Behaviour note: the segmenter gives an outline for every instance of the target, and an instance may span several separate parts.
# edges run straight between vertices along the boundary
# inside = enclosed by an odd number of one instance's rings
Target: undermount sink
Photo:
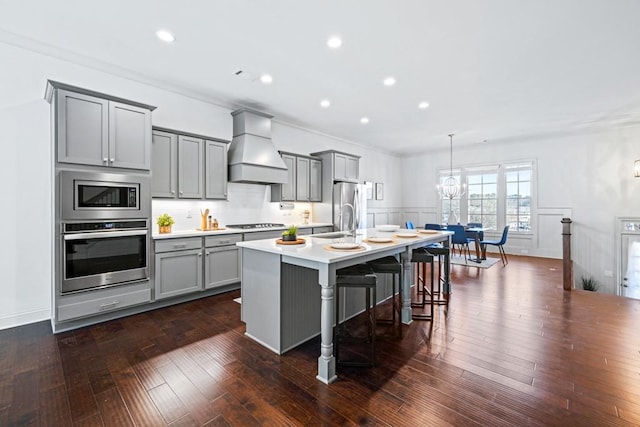
[[[319,234],[311,235],[311,237],[318,238],[324,238],[328,239],[341,238],[345,237],[352,236],[352,234],[348,232],[331,232],[329,233],[323,233]]]

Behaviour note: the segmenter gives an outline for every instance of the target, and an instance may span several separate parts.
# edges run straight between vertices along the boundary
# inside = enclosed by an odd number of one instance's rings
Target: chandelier
[[[443,181],[441,185],[437,185],[437,189],[439,194],[442,199],[447,199],[452,200],[452,199],[460,197],[465,194],[466,188],[466,184],[460,184],[457,179],[453,176],[452,159],[452,139],[455,134],[449,134],[450,140],[450,175]]]

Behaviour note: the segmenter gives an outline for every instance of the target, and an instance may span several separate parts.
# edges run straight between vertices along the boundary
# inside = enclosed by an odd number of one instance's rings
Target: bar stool
[[[418,271],[417,289],[418,298],[422,293],[422,300],[418,302],[412,302],[411,306],[415,308],[424,308],[428,303],[430,307],[429,314],[419,313],[412,312],[412,319],[417,320],[433,320],[434,316],[434,255],[430,254],[426,248],[417,248],[412,251],[412,255],[411,262],[417,263]],[[426,265],[430,263],[430,285],[429,289],[427,288],[426,277]],[[427,295],[429,295],[429,300],[427,300]]]
[[[371,261],[367,263],[375,273],[392,275],[392,314],[391,319],[377,319],[377,322],[383,324],[390,324],[393,332],[393,336],[397,336],[402,337],[402,326],[401,315],[403,299],[402,298],[402,289],[403,271],[402,264],[393,256],[387,256],[382,258]],[[396,283],[396,274],[399,280]],[[396,317],[397,319],[397,328],[396,325]]]
[[[338,365],[372,367],[375,365],[376,314],[375,310],[377,300],[376,291],[377,279],[371,267],[366,264],[359,264],[348,267],[336,271],[335,316],[335,323],[333,340],[334,342],[334,356]],[[340,298],[340,290],[344,288],[363,288],[366,290],[365,295],[366,300],[365,304],[368,333],[366,337],[349,339],[343,336],[344,330],[339,318]],[[366,361],[346,361],[340,360],[339,351],[341,342],[364,342],[370,342],[369,349],[369,359]]]
[[[436,305],[448,305],[448,298],[445,298],[442,292],[441,288],[444,283],[445,279],[442,275],[442,261],[443,257],[450,257],[450,248],[440,245],[430,245],[425,247],[426,251],[435,256],[437,256],[439,261],[438,266],[438,272],[437,289],[434,289],[433,294],[433,303]]]

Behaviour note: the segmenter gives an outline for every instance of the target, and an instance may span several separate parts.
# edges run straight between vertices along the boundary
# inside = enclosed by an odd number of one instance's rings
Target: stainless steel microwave
[[[59,189],[62,220],[92,220],[99,219],[103,220],[118,219],[145,219],[150,217],[150,180],[148,175],[136,174],[119,174],[99,172],[92,172],[70,171],[60,171]]]

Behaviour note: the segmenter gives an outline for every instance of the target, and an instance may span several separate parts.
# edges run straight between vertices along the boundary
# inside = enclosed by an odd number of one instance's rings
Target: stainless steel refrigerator
[[[358,229],[363,229],[367,227],[366,214],[366,192],[363,185],[354,183],[344,182],[337,182],[333,184],[333,217],[334,231],[354,231]]]

